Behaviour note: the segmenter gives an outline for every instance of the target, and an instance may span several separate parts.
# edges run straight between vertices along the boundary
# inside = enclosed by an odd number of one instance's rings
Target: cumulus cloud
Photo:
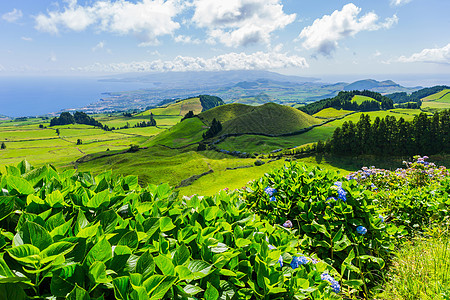
[[[194,0],[193,4],[195,8],[194,15],[192,21],[200,28],[206,28],[209,36],[209,43],[214,43],[219,42],[229,47],[246,46],[252,44],[262,43],[269,44],[272,32],[276,30],[284,28],[295,20],[297,14],[285,14],[280,0],[229,0],[225,1],[209,0]]]
[[[213,57],[207,59],[199,57],[179,56],[172,60],[164,61],[160,60],[135,62],[129,63],[116,63],[104,65],[99,63],[86,67],[77,69],[80,71],[112,72],[160,72],[175,71],[179,72],[188,71],[210,71],[233,70],[246,70],[269,69],[274,69],[290,67],[307,68],[308,66],[305,58],[294,55],[290,56],[285,53],[267,52],[268,53],[259,51],[251,54],[241,53],[230,53]]]
[[[302,44],[304,48],[317,50],[317,52],[329,57],[338,46],[338,41],[348,37],[352,37],[362,31],[373,31],[381,29],[387,29],[397,23],[398,19],[395,14],[392,18],[388,18],[383,22],[378,22],[379,17],[374,12],[370,12],[360,17],[358,17],[362,9],[351,3],[349,3],[342,8],[342,10],[336,10],[330,15],[326,15],[319,19],[316,19],[311,26],[305,27],[300,34],[299,39],[305,40]]]
[[[190,36],[179,35],[174,38],[174,40],[175,42],[185,44],[199,44],[202,42],[198,39],[194,39]]]
[[[165,35],[170,35],[181,26],[172,19],[182,11],[184,6],[180,0],[141,0],[134,2],[123,0],[114,1],[106,0],[97,1],[91,5],[80,6],[76,0],[70,0],[64,10],[50,11],[46,14],[40,14],[35,17],[36,24],[35,28],[40,31],[56,34],[62,30],[83,31],[91,26],[100,31],[115,33],[122,35],[133,34],[139,38],[145,44],[157,43],[157,37]]]
[[[391,0],[391,5],[396,6],[400,6],[408,3],[412,1],[413,0]]]
[[[2,19],[8,22],[10,22],[12,23],[17,21],[23,17],[23,15],[22,11],[14,8],[11,12],[6,13],[2,15]]]
[[[401,56],[398,61],[407,63],[416,62],[435,63],[440,64],[450,64],[450,43],[445,46],[441,48],[425,49],[418,53],[413,54],[409,57]]]

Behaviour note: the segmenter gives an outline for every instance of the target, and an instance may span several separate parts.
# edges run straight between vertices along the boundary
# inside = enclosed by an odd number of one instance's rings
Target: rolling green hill
[[[421,99],[421,100],[426,102],[427,101],[447,102],[450,103],[450,89],[445,89],[441,91]]]
[[[253,133],[275,135],[285,134],[295,132],[313,125],[321,123],[321,121],[294,108],[273,103],[267,103],[260,106],[252,106],[233,104],[229,107],[225,106],[220,107],[199,116],[209,122],[213,117],[222,122],[223,129],[219,134],[228,134]]]
[[[332,108],[333,107],[329,107],[321,110],[312,116],[318,118],[322,118],[331,119],[341,117],[352,112],[353,111],[348,110]]]
[[[352,98],[352,102],[356,102],[359,106],[360,105],[365,101],[371,101],[380,102],[370,97],[361,95],[356,95]]]

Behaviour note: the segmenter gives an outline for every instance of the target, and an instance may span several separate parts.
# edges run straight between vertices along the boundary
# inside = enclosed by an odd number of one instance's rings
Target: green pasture
[[[445,89],[437,93],[433,94],[421,99],[424,102],[433,101],[446,102],[450,102],[450,89]]]
[[[352,102],[355,102],[359,105],[363,103],[365,101],[372,101],[379,102],[374,99],[370,97],[361,95],[356,95],[352,98]]]
[[[39,128],[33,129],[22,130],[19,128],[14,129],[16,130],[6,129],[1,128],[0,133],[0,141],[15,141],[26,140],[41,139],[45,139],[57,137],[55,130],[51,129],[37,129]]]
[[[137,117],[143,116],[147,116],[151,114],[151,113],[155,116],[184,116],[187,112],[192,111],[196,114],[199,114],[203,108],[201,104],[200,100],[197,96],[197,98],[193,98],[187,99],[174,103],[170,104],[165,107],[160,107],[145,111],[135,116],[139,116]]]
[[[331,119],[334,118],[338,118],[346,115],[352,112],[352,111],[342,109],[338,109],[330,107],[331,108],[325,108],[313,115],[314,117]]]
[[[448,102],[429,101],[425,102],[422,102],[422,106],[421,107],[422,109],[431,110],[439,110],[450,109],[450,101]]]
[[[153,126],[149,126],[151,127],[133,128],[132,128],[116,130],[112,131],[117,134],[132,135],[148,136],[148,137],[157,135],[158,134],[165,130],[165,129]]]

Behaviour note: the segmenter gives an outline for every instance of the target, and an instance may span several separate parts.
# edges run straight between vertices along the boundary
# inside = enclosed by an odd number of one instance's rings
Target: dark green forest
[[[86,113],[77,111],[72,115],[71,113],[67,112],[62,112],[59,117],[55,117],[51,119],[49,127],[50,126],[63,125],[76,124],[82,124],[100,127],[101,128],[103,128],[103,125],[99,122],[93,118],[88,116]]]
[[[363,91],[342,91],[338,93],[338,95],[332,98],[329,98],[318,101],[299,108],[299,109],[308,114],[312,115],[326,108],[332,107],[337,109],[341,109],[357,111],[374,111],[384,109],[393,109],[393,101],[389,98],[384,96],[379,93],[366,90]],[[366,96],[372,98],[377,101],[364,101],[363,103],[359,104],[353,101],[352,102],[352,98],[357,95]]]
[[[394,103],[398,103],[417,102],[421,101],[421,99],[431,95],[439,92],[445,89],[449,89],[450,87],[448,86],[442,85],[440,86],[436,86],[428,88],[424,88],[417,91],[409,95],[405,92],[400,92],[389,94],[385,96],[391,99],[392,99]]]
[[[389,155],[397,156],[408,155],[427,154],[450,153],[450,110],[437,112],[430,117],[423,113],[418,115],[411,121],[406,121],[402,118],[398,119],[392,116],[387,116],[384,118],[377,117],[372,123],[368,115],[362,114],[359,121],[356,124],[352,122],[344,122],[341,127],[336,128],[331,139],[325,144],[325,151],[342,155],[358,155],[363,154],[388,156]]]

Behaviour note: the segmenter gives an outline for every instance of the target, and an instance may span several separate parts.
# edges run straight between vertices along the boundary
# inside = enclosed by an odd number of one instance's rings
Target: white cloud
[[[205,71],[236,70],[275,69],[290,67],[303,68],[308,68],[305,58],[294,55],[290,56],[285,53],[271,52],[263,52],[259,51],[251,54],[241,53],[230,53],[213,57],[208,59],[197,57],[178,56],[174,59],[169,61],[156,60],[152,61],[146,61],[127,63],[116,63],[104,65],[99,63],[83,68],[78,68],[79,71],[114,72],[157,72],[176,71],[180,72],[187,71]]]
[[[97,1],[90,6],[86,6],[78,5],[76,0],[70,0],[67,6],[61,11],[51,11],[47,14],[40,14],[35,18],[36,22],[35,28],[41,31],[57,34],[62,29],[77,31],[83,31],[92,25],[96,30],[114,33],[122,35],[134,34],[145,44],[153,44],[157,43],[157,38],[164,35],[170,35],[181,26],[172,19],[183,10],[184,6],[180,0],[140,0],[135,3],[124,0],[119,0],[112,2],[108,0]]]
[[[373,55],[374,57],[378,57],[382,55],[382,53],[378,50],[377,49]]]
[[[24,36],[20,38],[24,41],[31,42],[34,40],[30,37],[26,37]]]
[[[280,0],[229,0],[225,1],[209,0],[194,0],[193,4],[195,8],[195,12],[192,20],[198,27],[207,29],[209,36],[209,43],[213,44],[217,41],[229,47],[246,46],[252,44],[263,43],[270,44],[271,35],[275,30],[284,28],[295,20],[297,14],[285,14]]]
[[[304,39],[303,47],[307,49],[313,49],[319,53],[328,56],[338,47],[338,41],[347,37],[352,37],[362,31],[373,31],[381,29],[387,29],[397,23],[399,18],[395,15],[391,18],[387,18],[385,22],[379,23],[378,21],[379,17],[374,12],[370,12],[358,18],[361,11],[362,10],[351,2],[343,7],[340,11],[336,10],[330,15],[326,15],[319,19],[316,19],[311,26],[305,27],[299,35],[299,39]]]
[[[49,59],[47,60],[51,62],[56,62],[57,60],[57,59],[56,55],[52,52],[50,55]]]
[[[450,43],[445,46],[441,48],[425,49],[418,53],[412,54],[410,57],[402,56],[397,61],[408,63],[415,62],[435,63],[440,64],[450,64]]]
[[[413,0],[391,0],[391,5],[396,6],[400,6],[408,3],[412,1]]]
[[[202,42],[198,39],[194,39],[190,36],[179,35],[174,38],[174,40],[175,42],[185,44],[199,44]]]
[[[23,16],[23,14],[21,10],[17,10],[15,7],[11,12],[6,13],[2,15],[2,19],[8,22],[15,22],[22,18]]]
[[[102,40],[101,42],[100,42],[95,46],[92,48],[92,51],[95,52],[104,48],[105,44]]]

